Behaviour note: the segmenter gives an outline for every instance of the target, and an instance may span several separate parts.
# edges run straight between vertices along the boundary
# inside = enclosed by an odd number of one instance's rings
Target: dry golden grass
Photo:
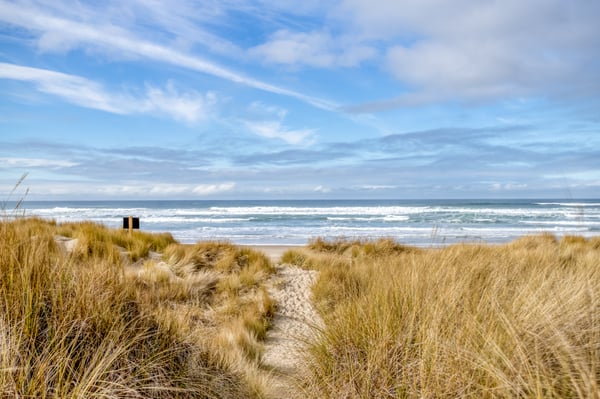
[[[206,243],[195,246],[177,245],[170,236],[135,233],[131,235],[90,223],[58,224],[37,219],[0,220],[0,393],[0,397],[73,398],[113,397],[138,398],[248,398],[264,396],[264,378],[259,369],[261,343],[273,311],[273,304],[263,286],[273,267],[262,254],[220,243]],[[57,235],[73,237],[80,241],[71,254],[54,242]],[[150,251],[164,252],[164,259],[144,259]],[[229,338],[223,343],[223,333]]]
[[[217,362],[240,374],[255,396],[265,396],[267,380],[260,369],[260,363],[265,335],[276,306],[267,293],[265,286],[267,278],[274,272],[274,268],[267,257],[263,254],[246,248],[241,248],[228,243],[216,242],[211,243],[201,242],[195,245],[171,245],[164,249],[163,260],[170,265],[174,275],[186,278],[202,273],[212,277],[211,296],[204,304],[207,309],[205,315],[210,321],[208,329],[204,333],[206,337],[203,341],[203,345],[209,347]]]
[[[308,395],[315,398],[382,398],[435,397],[512,398],[517,397],[598,398],[600,378],[600,238],[587,240],[581,237],[566,237],[560,240],[550,235],[523,238],[503,246],[471,245],[456,245],[440,249],[423,250],[395,245],[391,241],[368,242],[312,242],[308,249],[286,253],[284,259],[321,271],[313,293],[326,325],[321,337],[312,347],[305,364],[310,371],[304,382]]]
[[[135,261],[148,256],[150,251],[159,252],[163,251],[168,245],[176,243],[170,233],[152,234],[134,230],[130,235],[126,230],[116,229],[110,229],[92,222],[78,222],[74,223],[59,224],[57,234],[80,240],[74,252],[83,260],[91,256],[102,257],[113,262],[118,262],[120,258],[120,253],[119,248],[128,253],[130,259]]]
[[[599,398],[600,368],[600,240],[571,236],[558,239],[551,235],[525,237],[503,246],[457,245],[439,249],[416,249],[387,240],[374,241],[314,240],[306,248],[288,252],[281,260],[321,271],[313,290],[315,301],[326,326],[305,359],[308,372],[302,383],[307,396],[315,398],[376,398],[437,397],[510,398],[516,397]],[[275,307],[264,286],[274,269],[265,255],[226,243],[177,244],[170,235],[129,234],[90,223],[59,224],[38,219],[6,218],[0,225],[0,397],[78,398],[85,397],[166,398],[265,398],[269,379],[260,366],[262,347]],[[55,242],[56,235],[78,238],[78,245],[69,253]],[[162,258],[148,257],[151,251],[161,253]]]

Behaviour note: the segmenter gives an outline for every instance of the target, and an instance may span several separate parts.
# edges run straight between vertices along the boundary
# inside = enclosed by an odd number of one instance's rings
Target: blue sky
[[[388,0],[292,1],[284,0],[122,1],[0,0],[0,193],[3,199],[24,172],[30,199],[448,198],[600,197],[600,3],[596,0],[480,0]]]

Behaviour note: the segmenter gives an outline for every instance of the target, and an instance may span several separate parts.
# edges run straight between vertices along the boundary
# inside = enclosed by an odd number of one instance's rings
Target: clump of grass
[[[265,284],[268,278],[275,270],[268,258],[263,254],[247,248],[241,248],[226,242],[200,242],[194,245],[183,245],[171,244],[164,249],[162,260],[169,264],[173,274],[171,278],[187,280],[199,275],[213,276],[212,284],[205,286],[211,291],[205,302],[207,311],[203,317],[214,327],[202,330],[202,345],[208,347],[214,361],[234,372],[242,375],[247,386],[251,388],[251,394],[260,397],[265,395],[267,381],[260,369],[260,361],[263,349],[263,341],[274,313],[275,305],[265,289]]]
[[[396,248],[388,243],[339,243],[317,247],[317,252],[304,251],[301,256],[289,256],[319,269],[320,273],[314,292],[317,302],[328,304],[319,307],[326,325],[321,337],[312,347],[305,363],[310,371],[304,382],[308,395],[315,398],[414,397],[597,397],[600,380],[600,277],[598,240],[567,236],[561,240],[549,235],[524,238],[503,246],[457,245],[439,249]],[[342,273],[332,269],[332,255],[345,268]],[[326,247],[328,258],[318,249]]]
[[[147,260],[140,266],[132,267],[128,268],[126,273],[128,278],[131,282],[139,287],[139,291],[138,295],[144,295],[144,302],[154,304],[157,306],[184,304],[192,306],[201,306],[210,300],[215,287],[220,277],[214,273],[206,272],[198,272],[183,278],[175,275],[168,264],[154,260]]]
[[[125,253],[130,260],[135,261],[147,257],[150,251],[158,252],[162,252],[167,246],[176,242],[170,233],[152,233],[137,231],[130,232],[120,229],[110,229],[104,226],[90,222],[62,223],[58,230],[58,234],[69,237],[78,239],[79,241],[75,252],[80,258],[85,259],[92,255],[104,258],[108,258],[112,261],[116,261],[121,257],[119,247]]]
[[[296,249],[287,250],[282,254],[281,259],[281,264],[291,264],[299,266],[303,266],[307,260],[307,256],[300,251]]]
[[[124,234],[92,223],[58,224],[37,219],[0,221],[0,390],[6,397],[58,397],[215,398],[219,397],[242,398],[262,397],[265,382],[258,367],[261,343],[273,311],[273,305],[264,288],[264,282],[272,270],[270,263],[260,254],[222,244],[204,244],[196,246],[178,246],[170,235]],[[122,263],[119,247],[125,248],[134,259],[152,251],[163,251],[174,260],[174,265],[151,258],[135,264]],[[57,234],[77,238],[79,243],[72,253],[59,249],[54,241]],[[221,281],[238,276],[242,288],[234,291],[220,288]],[[235,345],[225,347],[219,344],[221,331],[230,331]],[[197,263],[183,264],[189,260],[214,259],[201,268]]]
[[[362,255],[376,254],[380,256],[385,254],[392,255],[407,252],[412,252],[419,251],[417,247],[412,247],[401,244],[390,238],[383,238],[375,241],[366,239],[347,240],[342,237],[329,240],[323,239],[319,237],[308,241],[307,249],[314,252],[321,253],[343,255],[349,255],[355,257]]]
[[[319,237],[310,240],[307,246],[308,249],[315,252],[342,254],[350,248],[355,245],[360,245],[360,241],[356,240],[354,241],[350,241],[343,238],[338,238],[331,240],[326,240]]]

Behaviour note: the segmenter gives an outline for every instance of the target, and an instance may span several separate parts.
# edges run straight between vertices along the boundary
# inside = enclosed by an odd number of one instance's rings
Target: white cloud
[[[140,109],[144,112],[151,113],[157,111],[173,117],[178,120],[189,122],[196,122],[202,120],[207,119],[213,111],[218,98],[215,93],[209,92],[204,95],[194,91],[184,93],[180,93],[172,82],[169,82],[164,89],[150,86],[147,87],[146,94],[146,98],[140,101]]]
[[[329,33],[316,31],[310,32],[293,32],[286,30],[279,30],[272,35],[267,42],[253,48],[249,50],[250,55],[265,62],[292,65],[303,65],[330,68],[336,66],[350,67],[355,66],[367,59],[374,57],[376,52],[372,47],[344,42],[340,38],[334,39]]]
[[[365,185],[357,187],[359,189],[372,191],[379,190],[389,190],[397,188],[397,186],[389,185]]]
[[[550,0],[484,2],[431,0],[408,0],[401,3],[384,0],[344,0],[336,11],[337,18],[352,27],[367,41],[378,41],[387,47],[385,63],[388,71],[401,82],[409,86],[411,92],[383,105],[390,106],[451,100],[493,100],[517,96],[537,96],[597,93],[600,70],[589,66],[597,64],[600,41],[600,26],[597,22],[600,6],[598,2],[569,2]]]
[[[216,184],[203,184],[199,185],[183,184],[156,184],[147,186],[145,185],[135,187],[139,193],[149,193],[152,195],[162,196],[173,195],[191,195],[191,194],[204,196],[205,195],[217,194],[227,192],[233,190],[235,187],[235,183],[231,182]]]
[[[176,195],[183,194],[190,191],[190,187],[185,185],[170,184],[164,183],[166,184],[157,184],[152,186],[148,186],[149,191],[148,192],[152,195]],[[142,188],[138,187],[138,190]]]
[[[249,119],[242,122],[251,133],[265,138],[281,140],[293,145],[309,145],[313,143],[315,139],[315,129],[291,129],[283,123],[288,115],[288,110],[278,106],[268,105],[258,101],[254,101],[248,107]]]
[[[205,195],[216,194],[230,191],[234,189],[236,185],[232,182],[227,182],[229,183],[201,185],[198,185],[191,191],[195,194],[201,195]]]
[[[236,184],[231,182],[216,184],[199,184],[201,185],[187,184],[151,183],[132,183],[120,185],[100,184],[96,184],[94,188],[88,188],[90,192],[95,192],[103,196],[122,197],[134,196],[167,197],[173,198],[174,197],[206,196],[228,192],[235,190]],[[64,187],[63,191],[68,193],[74,187],[68,188]]]
[[[270,117],[275,116],[282,121],[288,114],[288,110],[278,106],[270,105],[265,104],[259,101],[253,101],[248,107],[248,111],[253,115],[260,117]]]
[[[486,44],[481,43],[477,38],[472,39],[462,39],[458,42],[441,40],[423,41],[408,47],[394,46],[389,49],[387,55],[387,66],[392,75],[435,99],[461,98],[466,99],[493,99],[532,94],[543,84],[542,79],[555,81],[574,72],[567,64],[547,62],[535,59],[525,60],[518,49],[500,39],[488,39]]]
[[[332,191],[331,188],[320,185],[313,189],[314,192],[326,193],[330,193]]]
[[[528,184],[522,183],[516,183],[512,182],[514,183],[494,183],[490,184],[490,187],[489,187],[491,191],[516,191],[523,190],[528,188]]]
[[[84,23],[75,20],[76,16],[72,15],[63,18],[52,15],[41,7],[28,4],[15,4],[0,0],[0,21],[27,29],[40,35],[40,43],[46,46],[46,50],[58,49],[63,50],[78,47],[88,48],[105,51],[110,54],[116,54],[122,57],[138,58],[160,62],[208,74],[223,79],[260,90],[295,98],[318,108],[333,111],[337,109],[338,105],[331,102],[277,86],[242,75],[198,56],[175,48],[171,45],[165,45],[142,39],[123,27],[100,21],[96,21],[95,14],[87,15]]]
[[[119,2],[119,7],[127,10],[132,17],[132,24],[141,24],[137,21],[142,21],[150,26],[158,26],[177,38],[177,43],[181,48],[190,47],[196,44],[200,45],[217,54],[237,57],[244,51],[232,42],[214,34],[203,28],[203,24],[210,24],[226,15],[226,2],[216,1],[196,1],[182,0],[176,1],[148,0],[134,0],[126,2]]]
[[[101,87],[96,83],[81,77],[44,69],[33,68],[29,67],[5,63],[0,63],[0,79],[7,79],[32,82],[37,84],[40,91],[62,97],[68,101],[84,107],[96,109],[114,113],[125,113],[122,109],[111,104],[107,95]]]
[[[51,159],[35,158],[16,158],[7,157],[3,158],[0,158],[0,164],[4,164],[12,167],[25,168],[39,168],[56,169],[73,167],[79,165],[78,163],[70,161],[64,160]]]
[[[304,129],[292,130],[283,125],[281,121],[276,120],[274,121],[246,121],[245,124],[248,129],[253,133],[259,136],[272,139],[279,139],[293,145],[309,144],[312,140],[314,135],[314,130],[310,129]]]
[[[211,114],[216,103],[216,95],[210,91],[206,95],[193,91],[182,93],[178,91],[173,82],[168,82],[165,88],[158,88],[150,85],[146,87],[145,93],[141,93],[136,96],[129,93],[111,93],[98,83],[79,76],[71,75],[49,70],[4,63],[0,63],[0,79],[7,79],[25,81],[36,84],[39,91],[56,96],[79,106],[119,114],[136,114],[140,113],[155,114],[162,114],[180,121],[191,123],[206,119]]]

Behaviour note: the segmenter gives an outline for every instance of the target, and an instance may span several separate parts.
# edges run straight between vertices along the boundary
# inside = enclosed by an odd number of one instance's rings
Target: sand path
[[[311,302],[311,287],[315,282],[317,275],[316,271],[305,270],[289,265],[279,265],[278,272],[273,278],[269,293],[277,304],[277,310],[274,317],[271,330],[267,334],[263,359],[263,364],[273,370],[272,376],[273,380],[272,398],[288,398],[302,397],[297,382],[303,371],[301,359],[307,342],[313,339],[317,330],[322,326],[322,321]]]

